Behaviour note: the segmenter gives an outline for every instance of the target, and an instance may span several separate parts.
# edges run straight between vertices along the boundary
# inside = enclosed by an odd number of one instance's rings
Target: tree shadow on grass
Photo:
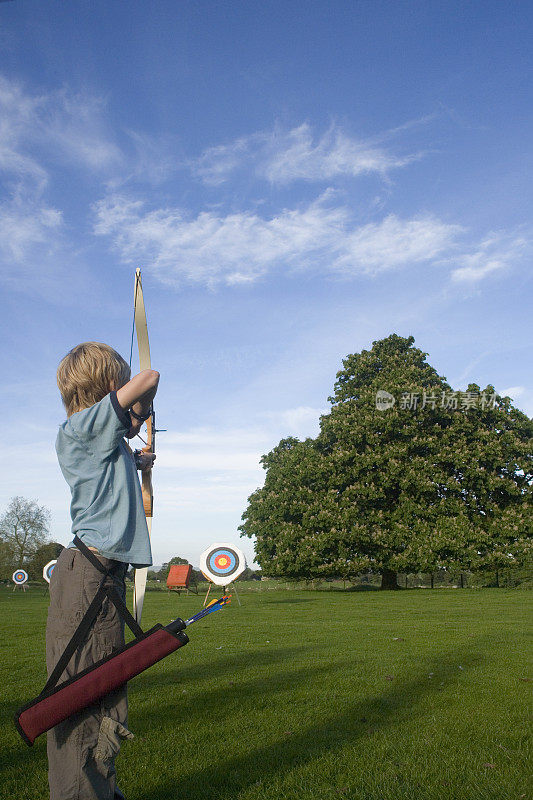
[[[187,691],[188,696],[184,698],[182,687],[177,685],[174,694],[170,688],[163,692],[159,691],[157,683],[144,689],[150,696],[150,716],[132,713],[131,717],[140,727],[143,736],[154,734],[158,736],[161,731],[161,719],[182,721],[193,716],[212,715],[212,708],[224,708],[224,714],[229,717],[240,710],[243,696],[256,705],[268,697],[285,694],[292,688],[300,687],[308,680],[332,675],[332,666],[328,661],[315,665],[305,663],[295,668],[294,663],[286,665],[284,670],[275,672],[267,677],[263,674],[257,675],[244,681],[235,676],[235,680],[223,680],[204,692]],[[342,662],[335,662],[333,671],[342,673],[353,668],[357,662],[352,659],[347,659]]]
[[[207,797],[231,798],[252,787],[287,775],[292,771],[306,765],[330,751],[340,750],[348,744],[355,745],[360,738],[368,738],[376,731],[411,720],[424,712],[416,710],[416,704],[430,694],[439,694],[439,682],[454,683],[463,677],[467,668],[477,667],[482,659],[465,650],[460,655],[456,649],[433,658],[429,663],[433,676],[430,685],[426,677],[398,684],[363,700],[352,702],[347,701],[341,714],[331,715],[320,724],[314,724],[295,732],[286,731],[281,720],[277,741],[242,754],[228,757],[230,749],[225,738],[221,739],[218,761],[184,775],[170,766],[168,774],[160,774],[158,786],[145,786],[132,796],[132,800],[164,800],[175,797],[179,786],[179,796],[192,800],[203,800]],[[239,695],[248,701],[259,693],[274,707],[280,690],[286,692],[289,678],[264,678],[239,685]],[[292,677],[292,685],[299,683],[302,677],[309,677],[310,671],[308,667]],[[158,734],[157,722],[146,717],[145,721],[152,730],[155,742]],[[200,713],[202,704],[197,703],[190,711]],[[327,664],[312,671],[319,674]],[[209,756],[211,762],[216,756],[211,749]],[[464,669],[458,672],[459,664]]]
[[[384,591],[378,586],[370,585],[356,585],[343,588],[337,588],[331,587],[330,591],[350,593],[359,592],[380,592]]]
[[[262,600],[262,603],[267,604],[290,604],[313,603],[319,601],[319,598],[269,598]]]
[[[144,692],[154,690],[158,691],[167,686],[173,686],[177,683],[191,682],[196,683],[205,680],[211,681],[215,678],[221,680],[228,676],[232,678],[241,670],[248,668],[255,663],[265,666],[274,665],[279,662],[288,662],[292,664],[295,657],[301,656],[308,651],[315,651],[319,649],[326,648],[326,644],[272,648],[260,648],[226,655],[199,663],[182,666],[178,663],[172,672],[168,668],[162,672],[154,673],[147,670],[134,679],[135,691]],[[176,657],[180,656],[179,650]]]

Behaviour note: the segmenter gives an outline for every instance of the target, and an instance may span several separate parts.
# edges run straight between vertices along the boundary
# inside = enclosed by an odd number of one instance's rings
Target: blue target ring
[[[19,569],[14,572],[12,578],[13,582],[17,585],[21,585],[25,583],[28,579],[28,575],[25,570]]]
[[[232,550],[228,548],[215,548],[208,556],[206,560],[206,564],[210,572],[214,575],[220,577],[227,577],[232,575],[240,566],[240,560],[237,554]]]

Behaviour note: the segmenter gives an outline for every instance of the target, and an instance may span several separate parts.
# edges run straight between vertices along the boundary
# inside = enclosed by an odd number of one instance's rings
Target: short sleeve
[[[113,391],[96,404],[73,415],[69,419],[70,426],[75,437],[92,451],[106,457],[116,450],[120,442],[131,426],[131,419],[128,412],[122,409],[117,399],[116,392]]]

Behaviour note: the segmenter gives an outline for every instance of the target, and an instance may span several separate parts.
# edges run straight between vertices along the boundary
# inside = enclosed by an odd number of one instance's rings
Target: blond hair
[[[123,358],[110,346],[99,342],[86,342],[73,347],[60,363],[57,372],[57,383],[68,417],[77,412],[94,404],[103,398],[113,389],[117,390],[129,381],[131,372],[130,368]]]

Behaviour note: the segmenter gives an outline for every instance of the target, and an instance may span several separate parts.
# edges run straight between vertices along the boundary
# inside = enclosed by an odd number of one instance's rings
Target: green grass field
[[[235,602],[189,629],[191,643],[130,683],[130,727],[136,739],[125,744],[117,762],[119,785],[129,800],[252,800],[353,798],[359,800],[515,800],[532,797],[528,792],[528,752],[531,715],[530,633],[532,604],[530,592],[504,589],[386,591],[259,591],[241,594],[242,607]],[[45,735],[28,749],[11,724],[14,710],[41,690],[44,680],[44,632],[47,598],[39,588],[25,593],[1,589],[2,648],[1,671],[2,701],[0,797],[21,800],[47,800]],[[146,597],[143,627],[193,613],[201,607],[202,598],[151,591]]]

